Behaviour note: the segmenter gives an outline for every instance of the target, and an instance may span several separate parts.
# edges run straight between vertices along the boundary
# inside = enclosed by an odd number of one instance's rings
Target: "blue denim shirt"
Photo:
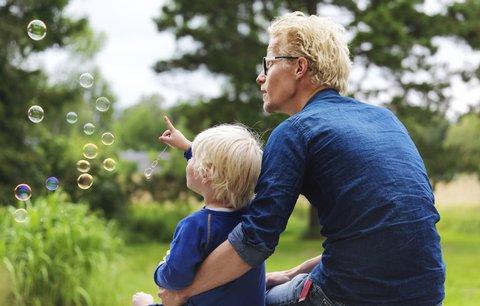
[[[445,266],[442,259],[440,241],[435,225],[439,220],[439,215],[434,206],[434,197],[423,162],[406,129],[396,117],[387,109],[366,104],[341,95],[336,91],[328,89],[319,92],[309,101],[302,111],[285,120],[272,132],[264,151],[262,169],[256,189],[256,195],[242,221],[229,236],[229,240],[242,258],[252,266],[256,266],[272,254],[292,212],[299,194],[303,194],[318,210],[318,220],[322,227],[322,235],[326,237],[321,263],[313,270],[310,277],[331,298],[349,305],[435,305],[444,299]]]

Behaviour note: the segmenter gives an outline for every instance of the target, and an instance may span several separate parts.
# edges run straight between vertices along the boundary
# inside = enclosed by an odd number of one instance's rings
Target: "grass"
[[[480,305],[480,251],[480,206],[471,206],[464,206],[441,207],[440,211],[442,218],[438,225],[442,240],[443,255],[447,266],[446,295],[445,306]],[[125,279],[118,284],[118,294],[117,305],[130,305],[131,295],[137,291],[143,291],[155,294],[157,289],[153,283],[152,276],[153,270],[168,248],[168,244],[156,243],[147,243],[127,247],[123,259],[119,263]],[[290,268],[305,260],[316,256],[322,252],[321,241],[317,240],[303,240],[298,238],[299,234],[304,228],[305,213],[301,208],[290,221],[286,231],[281,237],[280,243],[275,253],[266,261],[267,271],[276,271]]]
[[[480,217],[480,206],[451,206],[449,207],[443,207],[440,211],[442,219],[439,223],[438,227],[442,240],[443,255],[447,267],[446,290],[446,299],[444,305],[480,305]]]
[[[480,305],[480,248],[480,206],[451,206],[439,208],[442,218],[438,225],[442,240],[443,255],[447,266],[446,295],[445,306]],[[115,305],[122,306],[131,306],[131,296],[138,291],[143,291],[156,295],[157,289],[153,281],[153,271],[169,247],[168,243],[151,242],[149,243],[140,243],[126,246],[116,261],[119,272],[114,284]],[[301,206],[290,221],[286,231],[281,237],[280,243],[275,253],[267,261],[267,271],[283,270],[291,267],[322,252],[321,241],[317,240],[302,240],[298,238],[305,225],[305,212]],[[8,278],[0,265],[0,283],[8,285]],[[0,288],[0,305],[2,305],[2,296],[6,291],[3,284]]]

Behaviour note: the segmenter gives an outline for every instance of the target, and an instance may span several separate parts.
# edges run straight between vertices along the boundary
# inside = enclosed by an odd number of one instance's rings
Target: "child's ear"
[[[209,166],[208,170],[207,168],[203,175],[202,179],[202,183],[206,183],[211,182],[212,172],[213,174],[212,167],[213,166]]]

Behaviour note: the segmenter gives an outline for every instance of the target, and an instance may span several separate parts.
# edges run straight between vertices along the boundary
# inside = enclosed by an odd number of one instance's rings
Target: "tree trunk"
[[[320,232],[321,228],[318,222],[318,218],[317,209],[313,205],[309,205],[309,218],[308,227],[304,233],[304,237],[309,239],[316,238],[320,238],[322,237]]]

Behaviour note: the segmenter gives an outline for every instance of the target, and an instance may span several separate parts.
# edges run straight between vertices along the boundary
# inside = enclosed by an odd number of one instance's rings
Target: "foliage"
[[[480,113],[470,113],[461,117],[458,122],[450,127],[447,134],[444,146],[448,149],[453,150],[457,156],[462,156],[456,160],[458,167],[463,171],[469,173],[476,173],[479,178],[480,176]]]
[[[32,188],[34,196],[46,195],[48,191],[44,187],[44,182],[47,177],[54,176],[58,178],[65,191],[76,200],[80,197],[76,181],[78,175],[75,164],[78,160],[83,158],[81,151],[84,144],[88,142],[95,142],[92,137],[99,139],[102,131],[108,130],[112,112],[99,114],[95,109],[95,99],[100,95],[108,97],[114,103],[113,97],[98,71],[89,71],[95,73],[95,85],[87,90],[78,85],[79,69],[85,69],[85,62],[96,52],[101,45],[85,18],[73,19],[63,13],[68,0],[39,0],[37,1],[0,1],[0,24],[4,30],[0,35],[0,118],[0,157],[2,161],[0,168],[0,206],[12,203],[14,187],[21,183],[29,184]],[[57,76],[57,82],[51,82],[45,73],[32,65],[32,56],[53,47],[68,50],[72,58],[70,63],[72,71]],[[104,209],[108,212],[108,199],[115,200],[117,205],[125,201],[120,188],[111,185],[117,180],[96,180],[96,189],[102,192],[90,199],[93,207]],[[28,22],[37,18],[42,19],[47,26],[47,34],[44,39],[37,41],[32,40],[27,36],[26,29]],[[45,117],[41,123],[31,123],[27,117],[27,111],[31,105],[40,105],[44,109]],[[81,131],[81,127],[87,122],[93,122],[96,126],[97,132],[88,139]],[[65,119],[65,114],[71,111],[77,112],[79,119],[75,125],[68,124]]]
[[[117,230],[114,224],[91,212],[87,205],[68,203],[63,192],[57,191],[45,198],[37,198],[33,204],[27,203],[27,209],[29,213],[27,221],[23,223],[14,222],[14,206],[1,208],[0,213],[1,218],[0,227],[0,254],[8,270],[12,284],[12,305],[50,305],[54,306],[75,305],[107,305],[108,296],[92,296],[89,292],[96,284],[92,283],[92,276],[98,273],[105,273],[109,275],[109,264],[121,242],[116,236]]]
[[[126,235],[126,240],[134,243],[151,241],[162,242],[170,242],[172,238],[178,222],[193,211],[188,201],[177,200],[171,203],[163,203],[161,206],[159,203],[141,204],[135,204],[130,206],[119,216],[117,216],[118,222],[122,224],[123,234]]]

